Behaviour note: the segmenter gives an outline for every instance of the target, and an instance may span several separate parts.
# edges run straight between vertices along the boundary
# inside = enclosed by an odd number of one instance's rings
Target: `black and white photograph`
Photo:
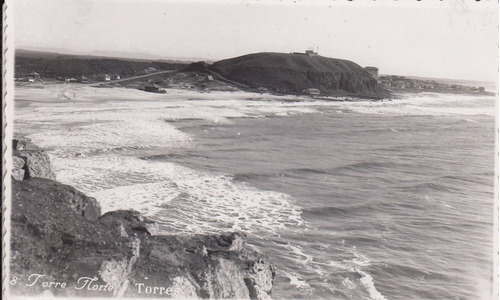
[[[9,0],[4,4],[3,59],[4,165],[2,215],[3,269],[2,298],[9,299],[315,299],[388,300],[397,299],[498,300],[498,133],[499,1],[209,0]]]

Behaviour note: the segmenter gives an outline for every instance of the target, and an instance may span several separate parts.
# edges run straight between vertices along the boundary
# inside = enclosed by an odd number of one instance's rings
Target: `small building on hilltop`
[[[318,56],[318,52],[316,52],[313,50],[306,50],[305,53],[306,55],[313,56]]]
[[[368,66],[363,69],[368,72],[371,75],[376,78],[378,77],[378,73],[379,69],[375,67]]]
[[[320,93],[321,93],[319,89],[315,88],[309,88],[303,91],[305,94],[314,95],[320,95]]]
[[[315,56],[319,56],[318,51],[314,51],[314,49],[308,49],[304,52],[292,52],[292,54],[300,55]]]

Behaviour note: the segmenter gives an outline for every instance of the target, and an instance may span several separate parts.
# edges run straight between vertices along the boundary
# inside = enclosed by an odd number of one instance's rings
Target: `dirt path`
[[[120,79],[104,82],[99,83],[96,85],[101,86],[106,85],[123,82],[146,78],[151,77],[162,74],[171,73],[176,71],[170,70],[166,71],[162,71],[148,74],[136,76]],[[91,85],[95,85],[95,83],[91,83]]]

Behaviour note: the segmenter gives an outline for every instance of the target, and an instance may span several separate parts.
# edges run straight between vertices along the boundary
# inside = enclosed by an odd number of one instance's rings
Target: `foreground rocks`
[[[14,139],[12,143],[13,149],[13,164],[12,177],[18,181],[36,177],[55,179],[55,175],[52,170],[49,157],[44,151],[33,149],[26,149],[27,141]]]
[[[158,225],[135,211],[116,211],[100,215],[100,207],[96,200],[81,193],[72,187],[45,178],[30,178],[24,181],[12,181],[11,250],[10,276],[16,278],[15,284],[10,287],[12,295],[40,295],[110,297],[211,298],[243,298],[266,299],[270,297],[274,271],[267,258],[257,251],[245,245],[245,236],[237,233],[214,235],[176,236],[157,236]]]

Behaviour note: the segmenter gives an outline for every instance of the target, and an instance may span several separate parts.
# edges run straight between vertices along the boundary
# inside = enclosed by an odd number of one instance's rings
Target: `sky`
[[[14,39],[16,48],[53,50],[70,53],[110,53],[119,56],[173,58],[203,58],[209,60],[217,60],[257,52],[284,52],[303,51],[311,47],[318,48],[321,56],[352,60],[362,66],[377,66],[382,74],[392,74],[442,78],[497,81],[498,71],[498,1],[472,1],[466,0],[428,1],[362,0],[354,1],[332,0],[286,0],[234,1],[214,0],[202,1],[186,0],[182,1],[134,0],[8,0],[8,8],[13,13]]]

